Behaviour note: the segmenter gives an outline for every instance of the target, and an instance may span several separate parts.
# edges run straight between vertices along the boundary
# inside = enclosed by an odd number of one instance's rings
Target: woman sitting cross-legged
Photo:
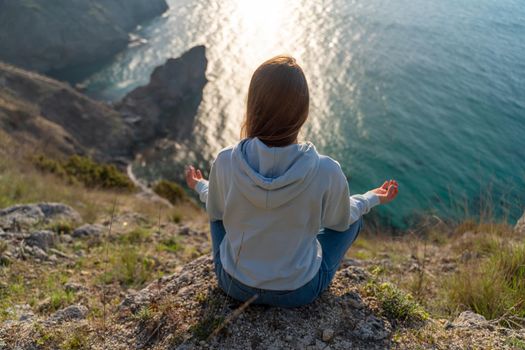
[[[283,307],[296,307],[312,302],[328,287],[346,252],[358,235],[363,225],[362,216],[370,211],[374,206],[392,201],[398,193],[398,183],[393,180],[387,181],[380,187],[359,195],[350,196],[347,180],[338,162],[327,156],[319,154],[311,142],[298,142],[299,131],[307,119],[309,108],[309,92],[307,82],[302,70],[293,58],[288,56],[277,56],[263,63],[253,74],[248,91],[247,108],[239,142],[220,151],[212,164],[208,181],[203,178],[201,171],[189,165],[186,170],[186,179],[189,187],[196,190],[206,207],[210,219],[214,266],[219,285],[226,293],[237,300]]]

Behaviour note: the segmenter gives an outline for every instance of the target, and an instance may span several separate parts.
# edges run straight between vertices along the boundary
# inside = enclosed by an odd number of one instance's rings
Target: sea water
[[[208,81],[197,117],[196,135],[210,159],[220,149],[237,141],[250,76],[259,64],[276,54],[285,53],[293,55],[303,67],[310,85],[311,113],[301,138],[312,141],[319,151],[338,160],[348,177],[351,193],[359,193],[380,185],[386,179],[397,179],[400,186],[399,197],[394,203],[379,209],[379,215],[400,227],[417,213],[433,213],[442,219],[477,214],[489,207],[512,222],[522,213],[525,205],[525,3],[521,0],[326,0],[322,1],[188,0],[170,0],[170,11],[163,16],[143,25],[134,33],[146,41],[140,45],[132,45],[83,82],[92,96],[106,100],[116,100],[135,87],[147,83],[151,71],[170,57],[177,57],[194,45],[205,44],[208,61],[207,75]]]

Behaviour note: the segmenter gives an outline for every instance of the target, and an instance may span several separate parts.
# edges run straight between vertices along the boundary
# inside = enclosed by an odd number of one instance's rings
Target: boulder
[[[47,224],[55,221],[80,222],[80,214],[72,208],[64,204],[58,203],[39,203],[37,204],[26,204],[13,206],[0,210],[0,227],[6,230],[18,230],[31,227],[38,224]]]
[[[96,224],[92,225],[93,224],[86,224],[77,228],[73,231],[72,235],[74,238],[85,237],[92,237],[101,235],[104,229],[104,226]]]
[[[48,249],[54,246],[57,240],[57,236],[54,232],[46,230],[37,231],[30,234],[25,240],[26,244],[35,247],[35,246],[41,249],[47,253]]]
[[[471,311],[464,311],[451,323],[454,327],[477,328],[483,327],[487,325],[487,321],[485,317],[479,314],[475,313]]]
[[[67,307],[57,311],[53,314],[47,319],[47,323],[56,323],[54,324],[61,323],[71,321],[81,320],[86,318],[88,310],[85,306],[78,304],[76,305],[71,305]]]

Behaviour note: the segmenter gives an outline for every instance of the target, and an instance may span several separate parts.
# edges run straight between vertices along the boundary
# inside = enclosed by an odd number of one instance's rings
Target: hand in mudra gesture
[[[195,169],[192,165],[188,165],[186,168],[185,173],[186,181],[189,188],[194,189],[198,181],[204,179],[203,175],[199,169]]]
[[[398,185],[397,181],[393,180],[388,180],[390,181],[385,181],[383,185],[381,187],[371,190],[371,192],[375,193],[379,198],[381,204],[385,204],[395,199],[398,193]]]

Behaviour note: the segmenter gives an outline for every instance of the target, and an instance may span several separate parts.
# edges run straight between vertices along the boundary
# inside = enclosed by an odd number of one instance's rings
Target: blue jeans
[[[322,247],[322,262],[319,270],[312,280],[296,290],[286,290],[280,291],[260,289],[245,285],[232,277],[224,270],[220,258],[220,245],[226,234],[223,222],[220,220],[210,222],[212,241],[214,268],[220,288],[227,294],[233,298],[243,302],[248,300],[257,295],[256,299],[251,303],[256,304],[263,304],[284,307],[296,307],[313,302],[321,293],[327,289],[335,274],[346,252],[357,237],[363,226],[363,220],[362,217],[354,223],[345,231],[341,232],[328,229],[321,229],[317,237]]]

